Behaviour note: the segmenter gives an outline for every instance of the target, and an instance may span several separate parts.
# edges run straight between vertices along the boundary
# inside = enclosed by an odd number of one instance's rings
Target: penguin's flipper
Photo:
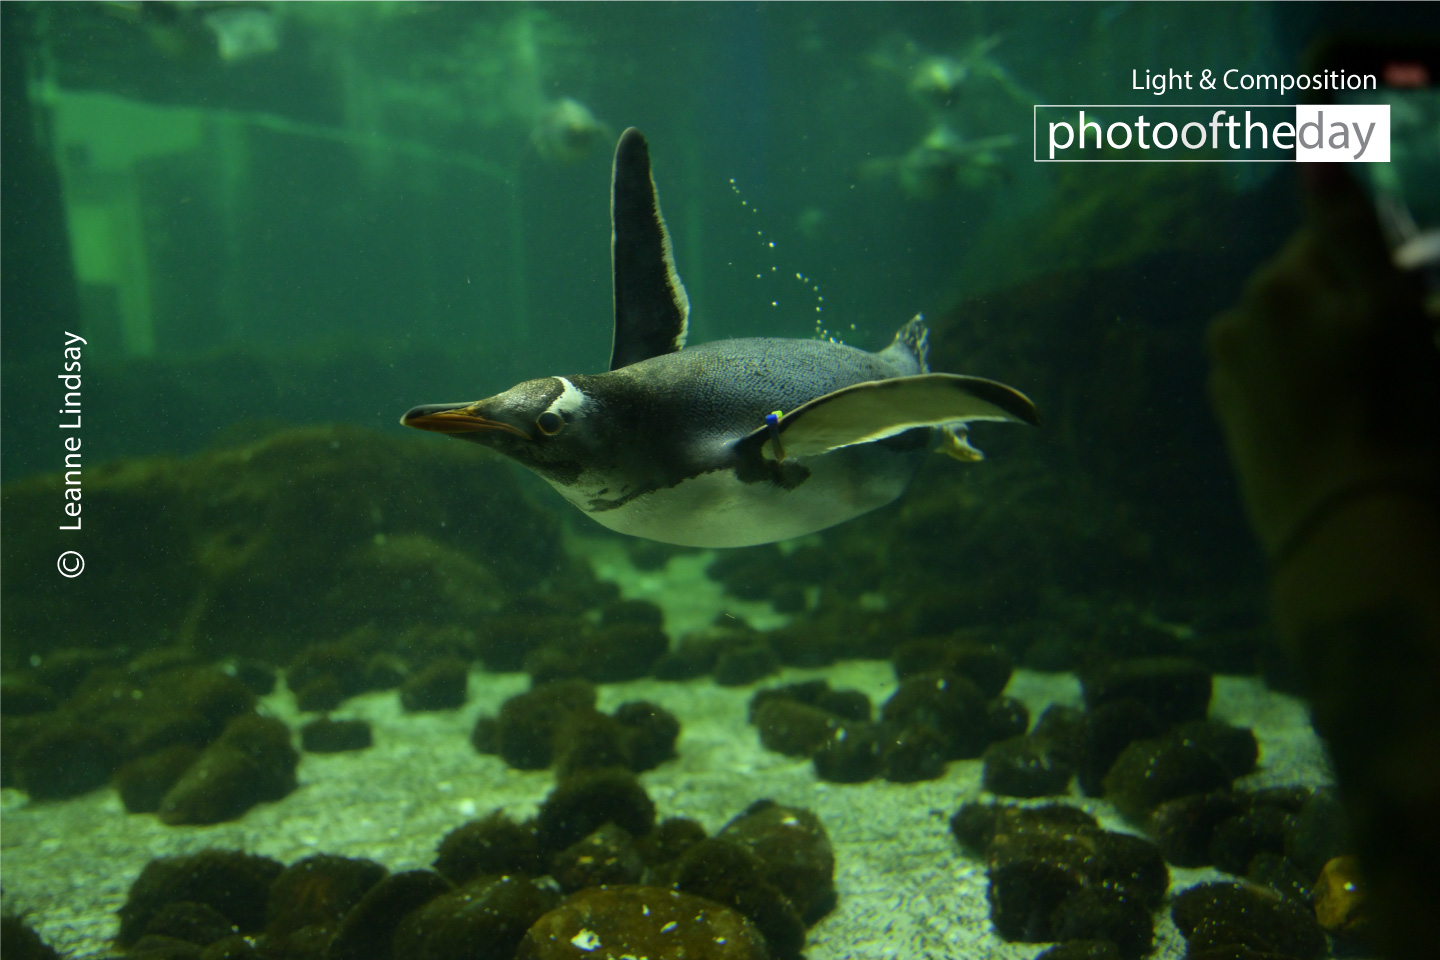
[[[931,373],[858,383],[821,396],[758,428],[740,443],[763,447],[763,455],[775,459],[820,455],[842,447],[877,441],[914,429],[978,420],[1007,421],[1039,425],[1039,416],[1032,402],[1022,393],[996,381],[947,373]]]
[[[610,370],[615,370],[646,359],[680,350],[685,344],[688,327],[689,300],[674,264],[672,247],[660,207],[651,171],[647,142],[637,128],[626,128],[617,145],[612,172],[612,255],[614,306],[614,330]]]

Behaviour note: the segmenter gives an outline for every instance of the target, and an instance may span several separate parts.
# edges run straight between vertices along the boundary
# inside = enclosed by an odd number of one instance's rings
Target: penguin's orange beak
[[[529,439],[528,434],[512,425],[480,416],[476,411],[477,403],[465,404],[433,404],[416,406],[401,417],[400,423],[408,427],[445,434],[462,434],[489,431],[504,431]]]

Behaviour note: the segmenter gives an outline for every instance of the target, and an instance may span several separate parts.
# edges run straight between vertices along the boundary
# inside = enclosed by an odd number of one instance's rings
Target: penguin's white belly
[[[919,462],[916,456],[857,449],[797,460],[813,472],[804,482],[789,490],[768,482],[742,483],[730,469],[716,470],[648,494],[611,509],[586,512],[600,524],[621,533],[679,545],[709,548],[739,547],[786,540],[830,527],[892,502],[904,492]],[[557,488],[584,509],[574,489]]]

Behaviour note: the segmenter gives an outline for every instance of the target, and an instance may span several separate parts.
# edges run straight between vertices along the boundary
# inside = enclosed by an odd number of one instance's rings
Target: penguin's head
[[[419,405],[406,413],[399,421],[406,426],[450,435],[486,445],[550,480],[564,485],[574,481],[596,444],[594,425],[586,417],[595,404],[569,377],[550,377],[521,382],[505,392],[471,403]]]

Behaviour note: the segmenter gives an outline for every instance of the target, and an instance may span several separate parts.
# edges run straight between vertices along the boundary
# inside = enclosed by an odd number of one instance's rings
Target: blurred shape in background
[[[1014,145],[1015,137],[1008,135],[993,136],[978,140],[968,141],[942,122],[932,129],[921,142],[903,156],[877,158],[864,162],[860,168],[861,178],[872,179],[893,177],[908,197],[920,200],[935,200],[957,185],[967,190],[976,190],[1006,182],[1004,152]]]
[[[279,26],[270,4],[261,2],[161,2],[142,0],[142,2],[103,2],[97,7],[101,12],[141,28],[156,48],[169,57],[194,60],[215,59],[225,62],[239,62],[276,51],[279,47]]]
[[[601,123],[585,105],[569,97],[563,97],[546,106],[531,134],[530,143],[545,161],[555,163],[574,163],[613,139],[614,135],[606,124]]]

